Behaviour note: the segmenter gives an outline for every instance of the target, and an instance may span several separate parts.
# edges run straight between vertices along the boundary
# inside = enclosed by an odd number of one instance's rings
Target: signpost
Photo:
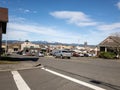
[[[8,19],[8,10],[9,9],[5,8],[0,7],[0,61],[1,59],[2,47],[1,49],[2,45],[2,34],[6,34],[6,30]]]

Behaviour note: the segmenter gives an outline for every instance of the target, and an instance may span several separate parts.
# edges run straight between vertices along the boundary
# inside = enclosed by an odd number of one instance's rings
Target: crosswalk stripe
[[[18,90],[31,90],[27,84],[19,73],[18,71],[11,71],[12,74],[15,82],[17,86]]]
[[[68,76],[54,71],[43,67],[42,69],[53,74],[61,77],[74,82],[79,84],[90,88],[94,90],[106,90],[106,89],[93,85],[80,80],[73,78]]]

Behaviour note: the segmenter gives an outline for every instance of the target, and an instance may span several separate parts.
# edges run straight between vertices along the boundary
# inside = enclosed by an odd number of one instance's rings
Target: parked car
[[[85,53],[84,56],[87,57],[92,57],[93,55],[89,53]]]
[[[44,57],[44,56],[43,52],[39,52],[39,57]]]
[[[84,57],[84,54],[83,53],[79,53],[80,58],[81,57]]]
[[[57,58],[58,57],[64,59],[62,58],[66,58],[70,59],[72,55],[70,51],[66,50],[57,50],[59,51],[55,52],[55,57]]]
[[[50,52],[50,55],[55,56],[55,53],[59,50],[52,50],[54,51]]]
[[[22,55],[23,51],[18,51],[17,54]]]
[[[21,54],[25,56],[27,54],[24,52]]]
[[[77,52],[73,53],[73,56],[76,57],[84,57],[84,54],[82,53],[75,53]]]
[[[80,55],[78,53],[74,52],[73,55],[75,57],[79,57]]]

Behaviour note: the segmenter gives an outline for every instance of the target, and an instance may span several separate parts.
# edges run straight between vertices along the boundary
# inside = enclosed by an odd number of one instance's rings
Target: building
[[[21,43],[11,43],[7,44],[7,47],[5,43],[4,44],[3,42],[2,47],[3,52],[10,53],[12,53],[17,52],[21,50]]]
[[[27,52],[31,51],[35,51],[36,49],[36,53],[38,49],[39,51],[40,47],[40,46],[32,43],[27,40],[26,41],[22,43],[20,42],[11,43],[7,43],[7,45],[4,43],[2,43],[2,49],[3,53],[16,53],[22,51],[29,51]]]
[[[27,40],[25,42],[21,44],[21,50],[28,49],[40,48],[40,46],[36,44],[34,44],[30,42]]]
[[[116,36],[110,36],[108,37],[99,44],[100,52],[113,52],[117,55],[120,55],[120,37]]]
[[[2,47],[2,34],[6,34],[6,31],[8,19],[8,9],[6,8],[1,8],[0,6],[0,57],[1,59],[2,50],[1,45]]]
[[[38,53],[40,49],[40,46],[36,44],[34,44],[30,42],[27,40],[25,42],[21,44],[21,51],[23,51],[23,55],[34,55]]]
[[[65,49],[69,50],[73,49],[73,46],[67,45],[49,45],[49,49],[52,50],[57,49],[57,50],[61,49]]]

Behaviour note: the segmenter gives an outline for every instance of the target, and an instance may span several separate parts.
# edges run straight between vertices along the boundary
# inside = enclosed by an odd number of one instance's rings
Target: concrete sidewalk
[[[18,61],[17,63],[11,64],[0,64],[0,71],[7,71],[20,70],[27,69],[38,68],[40,65],[40,63],[36,61],[37,62],[31,61]]]

